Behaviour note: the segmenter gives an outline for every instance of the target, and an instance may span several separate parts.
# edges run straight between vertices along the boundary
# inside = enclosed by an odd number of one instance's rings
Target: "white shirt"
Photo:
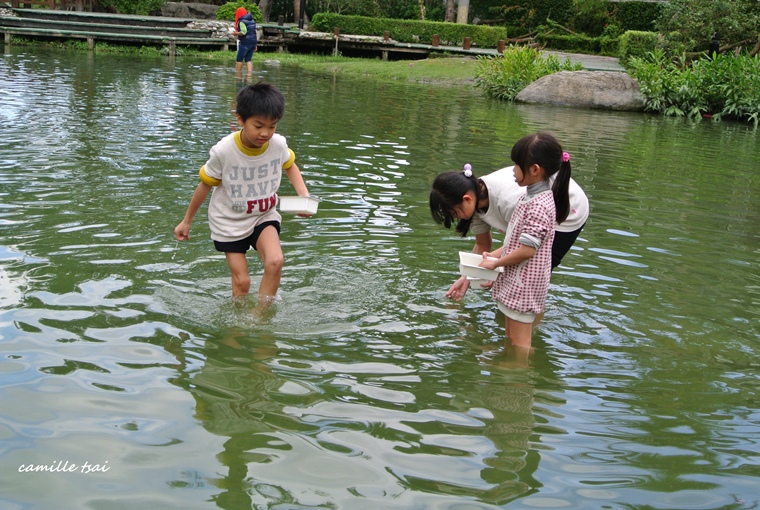
[[[489,208],[484,214],[476,211],[469,230],[475,235],[486,233],[494,228],[505,234],[511,217],[520,199],[526,192],[526,188],[519,186],[515,180],[514,171],[514,166],[509,166],[481,177],[488,191]],[[587,197],[579,185],[571,178],[569,184],[569,191],[570,211],[566,220],[559,225],[555,225],[555,231],[572,232],[582,227],[589,217],[589,203]],[[554,185],[554,175],[550,180],[550,185]]]

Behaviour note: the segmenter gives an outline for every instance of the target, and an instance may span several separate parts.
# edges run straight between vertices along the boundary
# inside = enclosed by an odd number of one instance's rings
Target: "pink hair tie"
[[[472,177],[473,173],[472,172],[472,168],[470,164],[469,163],[464,165],[463,173],[467,178]]]
[[[570,161],[570,157],[569,153],[565,152],[563,152],[562,155],[562,162],[568,162]]]

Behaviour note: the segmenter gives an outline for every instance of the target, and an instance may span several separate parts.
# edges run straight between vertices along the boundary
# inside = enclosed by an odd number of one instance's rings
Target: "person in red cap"
[[[242,71],[243,62],[245,62],[248,74],[252,74],[252,58],[257,46],[256,22],[253,19],[252,15],[243,7],[239,7],[236,11],[235,16],[235,22],[233,28],[233,35],[238,36],[238,49],[236,59],[236,72]]]

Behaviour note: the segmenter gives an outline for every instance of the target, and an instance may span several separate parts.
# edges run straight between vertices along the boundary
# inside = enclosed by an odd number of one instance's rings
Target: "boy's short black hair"
[[[243,87],[239,91],[236,98],[236,112],[244,121],[252,116],[258,116],[280,121],[284,114],[285,104],[284,95],[273,85],[262,80],[257,83]]]

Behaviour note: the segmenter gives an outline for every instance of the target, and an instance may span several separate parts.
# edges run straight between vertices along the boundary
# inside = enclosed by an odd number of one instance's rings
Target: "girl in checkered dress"
[[[504,267],[491,289],[492,295],[506,318],[505,328],[506,334],[518,356],[527,358],[530,352],[533,324],[537,315],[543,313],[551,275],[551,251],[555,223],[562,223],[570,212],[568,187],[571,173],[570,158],[553,135],[545,131],[522,137],[512,148],[511,158],[515,164],[514,171],[515,179],[519,186],[526,187],[527,192],[520,200],[510,220],[504,246],[492,252],[485,252],[481,266],[490,269]],[[556,174],[554,184],[550,186],[549,179]],[[488,260],[484,257],[494,257],[498,260]]]

